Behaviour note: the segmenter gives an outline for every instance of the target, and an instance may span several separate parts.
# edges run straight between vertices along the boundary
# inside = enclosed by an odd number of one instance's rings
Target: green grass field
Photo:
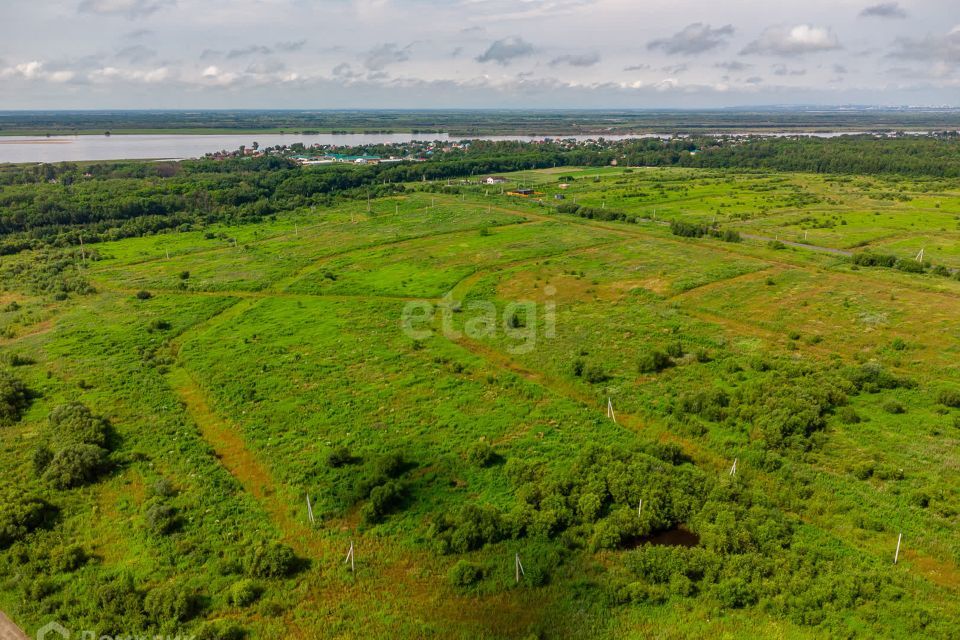
[[[853,265],[847,257],[813,249],[872,250],[911,260],[922,247],[933,264],[960,268],[960,187],[955,182],[685,170],[559,168],[511,175],[511,184],[535,185],[534,198],[507,197],[484,187],[427,185],[393,198],[288,212],[256,225],[221,225],[91,245],[95,257],[74,267],[96,290],[59,299],[11,279],[0,293],[0,350],[5,372],[30,389],[24,411],[0,429],[0,608],[31,634],[50,620],[107,634],[145,630],[210,638],[422,638],[955,637],[960,620],[960,366],[960,282],[955,277]],[[109,463],[78,485],[58,487],[40,450],[57,446],[55,407],[77,402],[110,421]],[[712,223],[743,233],[743,242],[674,236],[664,221]],[[641,216],[634,224],[557,213],[555,195],[569,202]],[[24,495],[45,500],[44,516],[21,529]],[[296,560],[257,554],[280,543]],[[776,246],[752,236],[808,243],[812,248]],[[40,258],[26,253],[2,258],[1,267]],[[356,570],[344,561],[352,544]]]

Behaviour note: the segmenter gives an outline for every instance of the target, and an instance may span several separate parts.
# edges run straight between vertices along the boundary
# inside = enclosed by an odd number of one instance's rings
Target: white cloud
[[[101,15],[112,15],[123,16],[129,19],[133,19],[148,16],[164,8],[174,6],[177,0],[82,0],[78,7],[80,12]]]
[[[746,46],[741,53],[746,55],[755,54],[781,56],[793,56],[816,52],[835,50],[841,48],[840,42],[834,33],[828,28],[819,27],[804,24],[791,27],[783,26],[770,27],[763,32],[759,38]]]

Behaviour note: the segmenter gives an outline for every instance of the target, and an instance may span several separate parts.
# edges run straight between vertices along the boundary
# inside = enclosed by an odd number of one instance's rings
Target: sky
[[[960,106],[960,4],[955,0],[373,0],[1,0],[0,5],[0,109],[160,109],[243,108],[314,109],[371,108],[701,108],[764,105],[867,105]]]

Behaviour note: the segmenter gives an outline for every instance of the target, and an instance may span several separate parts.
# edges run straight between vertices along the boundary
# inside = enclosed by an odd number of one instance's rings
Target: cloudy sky
[[[0,109],[65,108],[393,108],[515,107],[598,108],[702,107],[787,104],[960,105],[960,4],[955,0],[581,0],[1,0]]]

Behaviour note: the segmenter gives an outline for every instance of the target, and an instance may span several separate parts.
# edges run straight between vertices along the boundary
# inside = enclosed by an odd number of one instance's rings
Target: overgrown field
[[[956,180],[695,170],[563,167],[510,174],[504,189],[531,187],[530,198],[460,180],[409,183],[387,197],[297,208],[242,225],[221,220],[92,245],[28,250],[0,260],[0,608],[31,634],[50,620],[99,634],[182,633],[204,638],[854,637],[953,638],[960,627],[960,279],[960,184]]]

